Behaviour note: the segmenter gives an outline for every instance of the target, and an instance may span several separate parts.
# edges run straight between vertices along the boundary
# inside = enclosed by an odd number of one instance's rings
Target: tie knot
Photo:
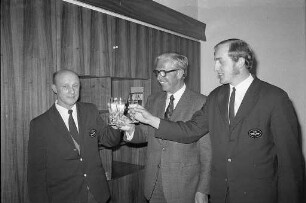
[[[72,115],[73,110],[69,109],[71,110],[68,110],[68,114]]]
[[[174,100],[174,96],[172,94],[170,97],[170,101],[173,101]]]
[[[236,90],[235,87],[233,87],[232,90],[233,94]]]

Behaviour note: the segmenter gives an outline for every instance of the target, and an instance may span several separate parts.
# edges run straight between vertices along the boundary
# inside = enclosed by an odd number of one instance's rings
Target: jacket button
[[[83,174],[84,177],[88,176],[86,175],[88,174]]]
[[[227,161],[230,162],[233,160],[230,158],[228,158]]]

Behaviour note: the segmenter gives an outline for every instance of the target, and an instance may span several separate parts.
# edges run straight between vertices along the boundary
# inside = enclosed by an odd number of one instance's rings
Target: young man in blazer
[[[176,142],[160,139],[155,137],[155,129],[147,125],[140,125],[136,126],[131,124],[125,140],[136,143],[148,142],[145,176],[145,197],[151,203],[208,203],[211,152],[210,139],[208,135],[204,137],[197,142],[188,144],[183,144]],[[185,121],[190,119],[194,112],[200,109],[206,101],[206,97],[187,88],[184,82],[187,73],[188,61],[187,57],[174,53],[166,53],[157,57],[155,62],[156,68],[154,72],[161,86],[163,91],[150,95],[146,104],[146,108],[154,115],[160,117],[166,116],[168,120],[177,121]],[[171,112],[166,110],[171,106]],[[171,96],[174,96],[171,103]]]
[[[43,114],[33,119],[30,124],[30,132],[28,148],[28,185],[30,202],[37,203],[105,203],[109,198],[110,194],[105,174],[100,157],[98,146],[99,143],[107,146],[114,146],[120,143],[121,138],[119,130],[115,130],[108,126],[101,118],[97,109],[93,104],[78,102],[80,85],[79,77],[75,72],[68,70],[61,70],[53,74],[53,81],[52,88],[57,97],[55,104]],[[70,110],[73,111],[69,115]]]
[[[214,58],[215,62],[215,69],[222,85],[218,87],[210,93],[205,104],[201,110],[195,113],[190,121],[184,122],[172,122],[153,116],[139,105],[136,109],[136,118],[157,128],[155,136],[157,138],[185,143],[189,143],[197,140],[204,134],[209,131],[211,136],[212,148],[211,193],[211,203],[302,203],[303,199],[305,170],[300,140],[300,132],[297,118],[292,104],[286,92],[277,87],[262,81],[250,74],[254,57],[251,49],[247,43],[238,39],[230,39],[221,42],[215,46]]]

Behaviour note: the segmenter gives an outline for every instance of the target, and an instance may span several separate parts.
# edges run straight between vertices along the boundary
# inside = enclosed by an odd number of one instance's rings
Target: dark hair
[[[236,62],[240,59],[238,58],[244,58],[245,60],[245,65],[248,70],[250,70],[253,68],[254,62],[254,54],[251,48],[245,41],[238,39],[228,39],[223,41],[222,41],[215,46],[214,49],[216,50],[220,45],[229,44],[228,56],[234,61]]]
[[[188,58],[185,56],[175,53],[165,53],[161,55],[157,56],[154,63],[156,68],[159,61],[162,60],[170,61],[173,65],[174,67],[178,69],[182,69],[184,72],[184,77],[188,76],[187,75],[188,62]]]

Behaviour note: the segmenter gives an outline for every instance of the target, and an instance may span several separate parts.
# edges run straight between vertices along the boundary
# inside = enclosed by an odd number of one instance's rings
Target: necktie
[[[174,105],[173,100],[174,102],[174,97],[172,94],[170,97],[170,101],[167,108],[165,112],[165,115],[164,116],[166,120],[169,120],[172,114],[174,109]]]
[[[76,142],[79,144],[79,135],[76,125],[72,116],[72,114],[73,110],[68,110],[69,116],[68,122],[69,124],[69,129],[70,133]]]
[[[229,108],[229,122],[231,123],[233,120],[235,116],[234,104],[235,102],[235,91],[236,91],[235,87],[233,87],[232,92],[230,97]]]

